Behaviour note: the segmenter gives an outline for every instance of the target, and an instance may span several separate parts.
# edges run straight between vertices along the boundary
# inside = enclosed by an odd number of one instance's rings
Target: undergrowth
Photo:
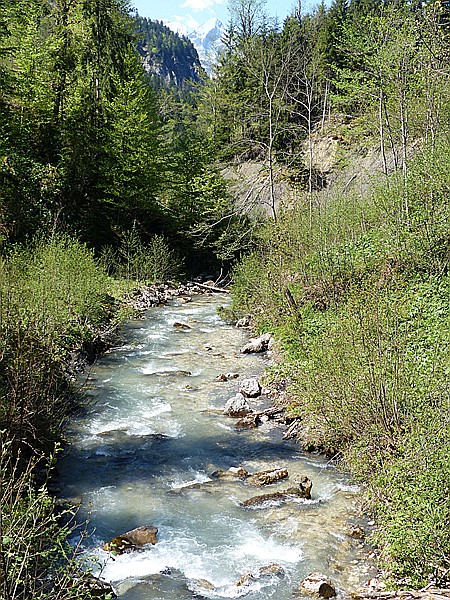
[[[261,233],[258,251],[244,259],[234,271],[234,314],[253,314],[256,328],[276,333],[283,358],[279,373],[291,379],[292,414],[303,421],[299,439],[305,447],[318,447],[330,453],[339,453],[345,465],[364,486],[378,526],[375,540],[392,586],[446,585],[449,579],[450,557],[450,436],[448,383],[450,368],[450,223],[448,218],[450,198],[450,141],[444,140],[431,149],[426,150],[411,163],[407,180],[396,174],[362,197],[339,195],[310,214],[307,205],[286,213]]]

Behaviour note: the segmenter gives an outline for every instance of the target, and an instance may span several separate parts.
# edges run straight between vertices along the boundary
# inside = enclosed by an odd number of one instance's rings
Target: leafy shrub
[[[447,583],[450,563],[448,485],[450,444],[448,378],[450,371],[450,290],[449,141],[444,139],[412,161],[405,181],[403,175],[395,175],[361,199],[342,195],[328,199],[327,205],[317,206],[311,214],[305,205],[281,215],[277,223],[260,232],[259,251],[242,261],[235,271],[233,311],[256,314],[256,324],[277,334],[283,355],[282,376],[291,380],[291,412],[303,422],[299,440],[307,447],[319,447],[338,454],[359,481],[364,484],[379,526],[376,539],[384,563],[392,576],[391,583],[418,586]],[[286,289],[293,298],[287,301]]]
[[[104,248],[102,254],[102,262],[108,273],[117,277],[144,282],[160,283],[178,277],[180,272],[180,260],[162,235],[153,235],[147,244],[143,243],[135,227],[122,233],[121,243],[117,249],[110,247]]]
[[[0,541],[0,597],[10,600],[73,600],[92,597],[81,583],[81,561],[76,547],[70,547],[67,541],[68,535],[74,532],[74,509],[57,507],[56,500],[49,495],[45,480],[49,474],[49,469],[39,469],[45,477],[36,490],[36,468],[39,464],[37,460],[28,461],[24,469],[20,459],[2,433],[0,437],[0,515],[2,526]],[[77,536],[85,537],[86,532],[82,530],[77,532]]]

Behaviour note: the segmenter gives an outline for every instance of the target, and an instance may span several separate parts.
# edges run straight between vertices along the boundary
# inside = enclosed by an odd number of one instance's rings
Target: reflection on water
[[[101,566],[101,576],[115,584],[120,597],[127,600],[209,598],[289,599],[303,577],[313,571],[322,571],[333,579],[341,593],[356,588],[371,575],[363,559],[368,550],[345,534],[348,522],[358,522],[357,490],[340,471],[320,457],[303,454],[296,445],[282,441],[282,432],[270,422],[253,431],[235,431],[233,420],[220,414],[228,398],[236,394],[243,376],[260,375],[268,359],[258,356],[238,353],[248,334],[221,322],[215,311],[224,298],[198,297],[191,304],[152,309],[145,320],[129,322],[123,331],[124,345],[112,350],[96,365],[90,378],[91,392],[96,399],[88,413],[74,423],[70,435],[70,449],[60,466],[62,494],[82,501],[81,516],[89,515],[93,532],[85,543],[86,550]],[[243,481],[211,481],[210,474],[215,470],[241,465],[251,472],[287,466],[290,476],[306,475],[313,481],[312,500],[299,499],[245,510],[239,503],[263,491]],[[114,557],[101,549],[104,543],[115,536],[146,523],[159,527],[157,544],[145,550]],[[236,371],[241,377],[227,382],[216,381],[217,374]],[[275,563],[283,569],[260,576],[259,569]],[[269,486],[272,492],[288,487],[286,481]],[[251,400],[253,408],[265,407],[264,399]],[[246,572],[254,574],[242,585],[235,585]],[[189,329],[174,328],[175,321],[187,324]]]

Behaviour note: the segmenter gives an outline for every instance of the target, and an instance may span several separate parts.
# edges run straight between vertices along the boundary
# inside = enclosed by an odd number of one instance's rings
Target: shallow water
[[[69,437],[69,449],[60,464],[62,496],[81,501],[80,518],[89,517],[91,535],[81,543],[100,577],[112,582],[123,600],[208,598],[289,599],[302,579],[313,570],[326,573],[337,586],[340,595],[358,587],[371,576],[371,566],[366,560],[368,549],[345,533],[349,523],[361,523],[358,511],[358,490],[345,474],[321,457],[303,453],[294,443],[282,441],[282,430],[270,422],[255,430],[236,431],[233,419],[221,415],[225,401],[237,392],[242,378],[261,374],[268,361],[266,357],[238,353],[249,334],[223,323],[215,311],[227,298],[199,296],[190,304],[151,309],[144,320],[129,322],[122,331],[124,344],[105,355],[90,373],[88,384],[94,401],[89,412],[73,422]],[[251,472],[287,466],[290,476],[307,475],[313,482],[312,499],[267,504],[260,508],[243,508],[239,503],[253,496],[290,487],[286,480],[262,489],[241,481],[210,480],[212,471],[241,465]],[[101,548],[107,540],[146,523],[159,529],[157,544],[140,551],[113,557]],[[283,568],[283,575],[258,576],[259,568],[275,563]],[[240,377],[223,383],[216,380],[218,373],[238,372]],[[246,572],[255,575],[247,585],[235,585]],[[268,407],[266,399],[251,400],[254,409]],[[176,329],[174,322],[186,323],[191,329]]]

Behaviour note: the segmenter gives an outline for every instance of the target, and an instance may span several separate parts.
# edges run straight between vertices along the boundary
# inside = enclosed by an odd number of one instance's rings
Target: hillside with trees
[[[376,523],[374,542],[389,585],[397,587],[449,586],[450,558],[449,290],[450,18],[447,2],[335,0],[304,15],[299,8],[281,24],[268,18],[262,0],[232,0],[224,48],[212,78],[199,81],[198,57],[185,39],[170,34],[162,24],[130,16],[126,0],[0,0],[0,511],[0,597],[8,600],[90,598],[88,586],[74,585],[79,568],[66,539],[71,525],[63,527],[46,479],[68,420],[80,400],[67,375],[68,358],[74,348],[94,348],[100,330],[113,329],[124,315],[120,299],[136,282],[162,281],[206,271],[232,271],[233,283],[232,318],[250,314],[255,331],[271,331],[277,338],[280,363],[268,376],[286,382],[293,436],[306,448],[322,450],[342,463],[363,486],[368,510]],[[226,167],[257,162],[269,200],[269,217],[252,220],[222,175]],[[331,172],[320,167],[315,148],[324,138],[336,144]],[[357,160],[374,155],[369,174],[362,183]],[[284,202],[279,181],[289,185],[295,201]],[[172,63],[175,55],[186,57],[178,73]],[[149,64],[161,79],[149,84]]]
[[[153,87],[176,86],[179,90],[187,89],[191,86],[200,83],[205,74],[200,62],[197,51],[191,41],[186,37],[174,32],[160,21],[154,21],[136,16],[134,20],[137,32],[138,42],[138,51],[142,58],[145,69],[149,76]]]

